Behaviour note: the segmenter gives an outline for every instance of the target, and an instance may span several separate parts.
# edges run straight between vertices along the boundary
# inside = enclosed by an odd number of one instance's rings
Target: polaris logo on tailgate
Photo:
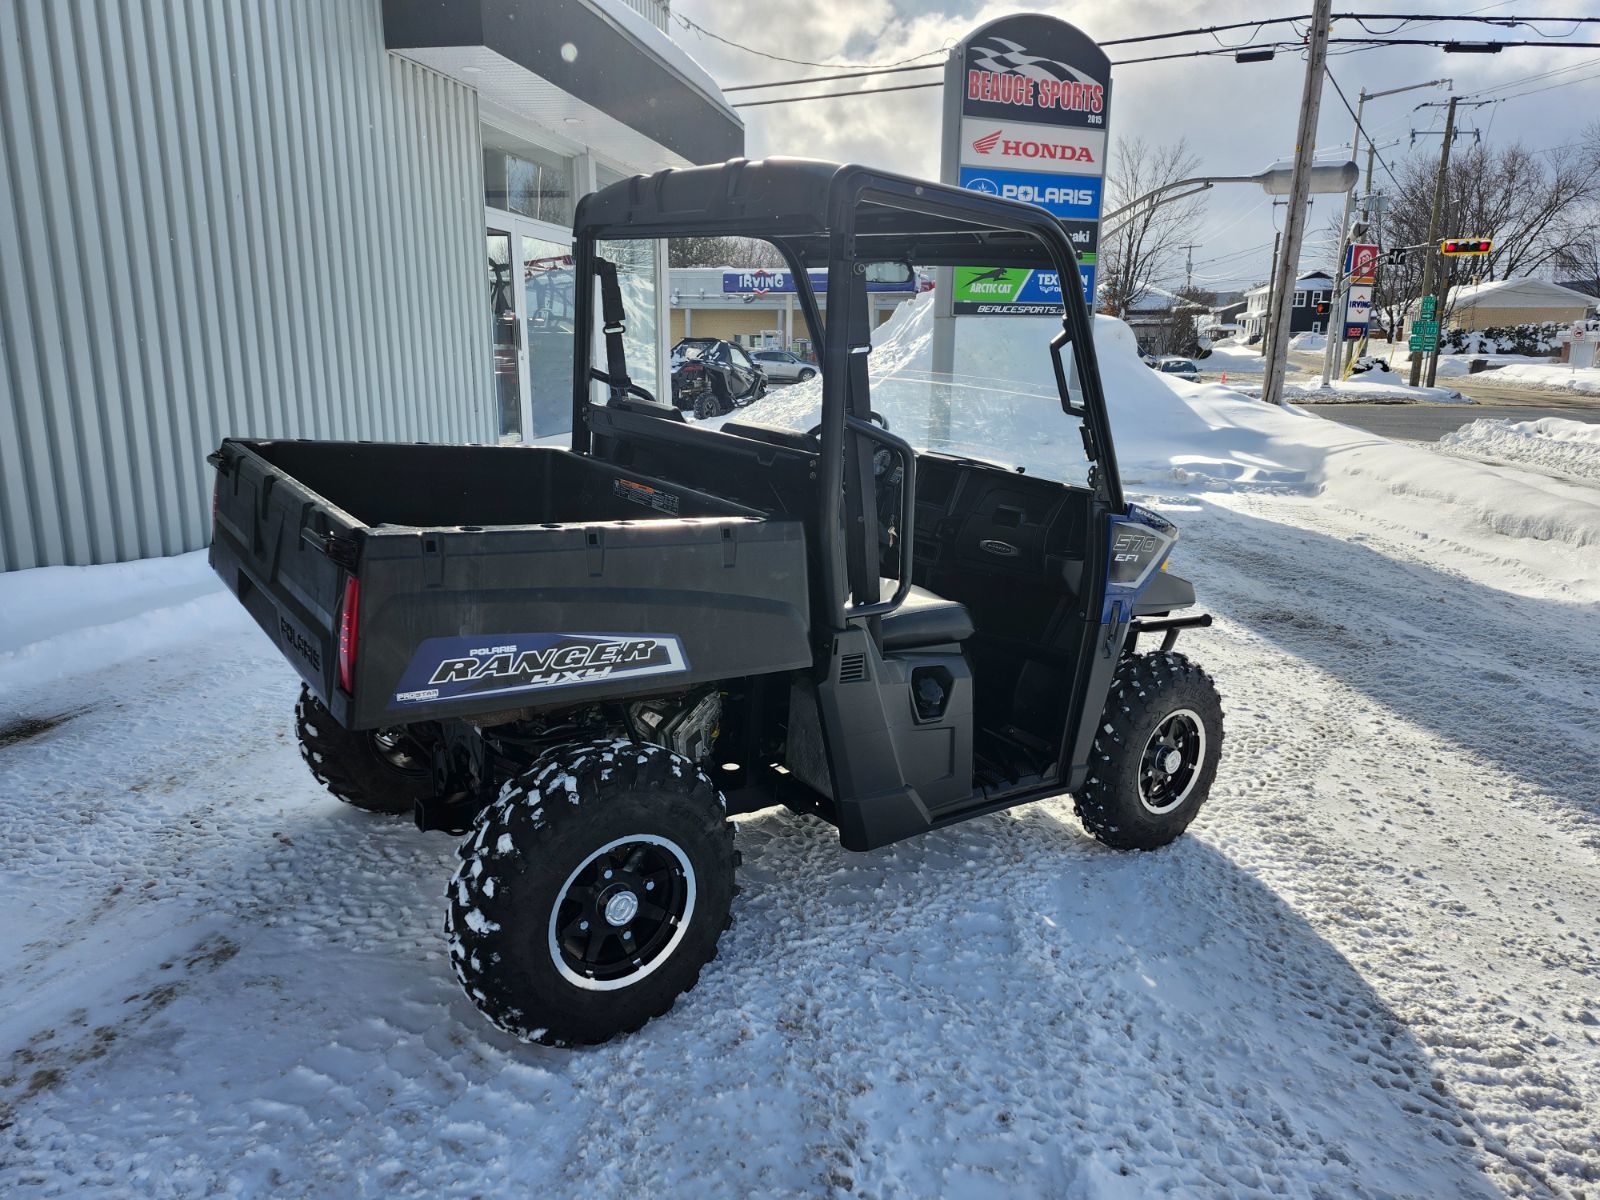
[[[436,638],[425,641],[404,674],[390,707],[507,693],[540,691],[621,679],[686,672],[688,665],[681,641],[672,635],[594,634],[501,635],[488,638]]]

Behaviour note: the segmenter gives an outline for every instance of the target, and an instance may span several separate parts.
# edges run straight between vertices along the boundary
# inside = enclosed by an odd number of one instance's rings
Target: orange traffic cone
[[[1220,382],[1225,385],[1227,381],[1227,374],[1225,370],[1221,376]]]

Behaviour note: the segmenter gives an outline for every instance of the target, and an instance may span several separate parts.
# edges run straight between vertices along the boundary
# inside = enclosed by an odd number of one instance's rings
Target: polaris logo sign
[[[963,167],[959,176],[959,185],[970,190],[1037,205],[1065,220],[1097,221],[1101,209],[1102,179],[1090,176],[1077,177],[1033,171],[1002,171]]]
[[[1031,12],[997,19],[975,30],[954,50],[946,68],[942,179],[973,191],[1041,206],[1065,223],[1079,257],[1086,301],[1092,302],[1111,96],[1110,62],[1094,40],[1065,21]],[[966,290],[957,285],[951,295],[955,313],[1002,313],[1009,310],[971,290],[980,267],[956,269],[968,273]],[[1050,303],[1042,296],[1013,297],[1011,312],[1035,314]]]
[[[394,694],[390,709],[432,702],[505,694],[538,692],[586,684],[686,672],[689,665],[681,642],[676,636],[628,634],[523,634],[473,638],[436,638],[425,641],[414,656]]]

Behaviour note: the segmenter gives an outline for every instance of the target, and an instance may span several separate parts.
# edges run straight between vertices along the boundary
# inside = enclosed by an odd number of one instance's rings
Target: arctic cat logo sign
[[[1062,311],[1061,281],[1058,272],[1015,268],[992,268],[958,267],[954,273],[953,300],[957,314],[981,314],[1007,310],[996,305],[1026,306],[1030,315]],[[1094,254],[1082,255],[1080,271],[1086,278],[1086,287],[1092,284]]]
[[[679,673],[689,669],[680,639],[665,635],[588,634],[526,634],[476,638],[436,638],[424,642],[405,673],[389,707],[394,708],[421,703],[548,690],[639,677]]]

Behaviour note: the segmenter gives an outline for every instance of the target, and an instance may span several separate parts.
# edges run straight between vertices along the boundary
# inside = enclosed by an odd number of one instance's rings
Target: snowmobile
[[[1078,274],[1066,230],[1042,208],[858,166],[770,158],[672,170],[606,187],[579,202],[573,233],[577,298],[571,444],[566,448],[229,439],[214,453],[216,522],[210,563],[304,680],[295,725],[310,770],[341,800],[462,837],[445,923],[450,963],[471,1001],[501,1029],[547,1044],[599,1043],[667,1011],[714,957],[735,898],[735,816],[780,804],[833,825],[844,848],[860,852],[1033,801],[1069,794],[1087,832],[1117,850],[1151,850],[1174,841],[1196,817],[1213,783],[1223,734],[1219,696],[1205,672],[1173,648],[1181,630],[1209,624],[1190,584],[1166,569],[1177,528],[1123,496],[1087,309],[1077,288],[1065,288],[1060,331],[1037,349],[1050,357],[1060,403],[1045,398],[1039,419],[1077,427],[1085,461],[1083,482],[1062,482],[964,455],[912,447],[872,409],[870,279],[926,265],[987,265]],[[760,234],[782,253],[823,372],[820,424],[803,431],[728,419],[718,429],[686,418],[631,379],[617,266],[600,251],[612,240]],[[809,280],[826,270],[825,320]]]

